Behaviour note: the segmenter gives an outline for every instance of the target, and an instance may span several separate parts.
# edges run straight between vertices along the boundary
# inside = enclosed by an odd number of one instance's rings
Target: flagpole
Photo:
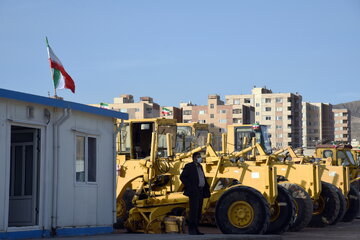
[[[46,42],[48,53],[48,57],[50,60],[50,55],[49,50],[50,52],[49,48],[49,44],[47,36],[46,37]],[[54,97],[57,98],[57,94],[55,84],[54,87]],[[51,71],[52,74],[51,75],[53,78],[53,72]],[[51,70],[51,65],[50,68]]]

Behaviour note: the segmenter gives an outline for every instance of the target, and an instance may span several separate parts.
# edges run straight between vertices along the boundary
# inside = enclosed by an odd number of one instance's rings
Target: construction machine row
[[[301,156],[290,147],[277,152],[272,152],[266,127],[261,125],[232,125],[228,127],[228,133],[221,136],[221,149],[213,149],[214,136],[209,133],[208,125],[196,123],[178,123],[172,119],[136,119],[119,122],[117,126],[117,227],[125,227],[129,232],[164,233],[183,232],[188,209],[188,198],[183,195],[183,186],[179,177],[186,163],[192,162],[192,153],[200,152],[205,160],[202,164],[211,192],[210,198],[204,199],[201,223],[217,226],[223,234],[280,234],[286,231],[299,231],[305,227],[323,227],[335,224],[340,221],[351,221],[358,216],[359,208],[359,193],[360,183],[357,153],[348,148],[342,148],[330,146],[319,146],[314,157]]]

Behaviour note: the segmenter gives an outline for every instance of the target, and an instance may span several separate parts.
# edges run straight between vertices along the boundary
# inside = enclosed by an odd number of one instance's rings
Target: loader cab
[[[194,123],[177,123],[176,143],[175,152],[178,153],[182,153],[187,152],[197,147],[206,145],[208,132],[208,125],[206,124]]]
[[[332,165],[341,166],[353,166],[357,165],[357,163],[351,151],[351,146],[347,145],[336,145],[324,144],[316,147],[316,157],[321,158],[331,158]]]
[[[117,137],[117,143],[118,155],[125,155],[126,159],[142,159],[150,156],[151,150],[152,133],[156,131],[158,133],[158,137],[157,141],[158,145],[158,150],[157,154],[160,156],[167,156],[167,147],[166,134],[170,133],[173,137],[172,143],[175,144],[176,126],[176,120],[170,119],[142,119],[138,120],[132,119],[134,120],[128,120],[121,123],[119,129]]]
[[[272,154],[271,143],[270,138],[269,138],[267,126],[263,125],[255,124],[249,125],[228,125],[228,148],[230,152],[238,152],[250,146],[251,146],[251,139],[255,138],[257,143],[259,143],[263,147],[265,152],[268,154]],[[245,136],[248,140],[245,147],[244,142]]]
[[[351,151],[354,159],[357,165],[360,166],[360,149],[352,149]]]

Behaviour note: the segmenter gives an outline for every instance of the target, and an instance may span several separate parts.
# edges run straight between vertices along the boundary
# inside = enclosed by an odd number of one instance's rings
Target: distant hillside
[[[351,111],[351,115],[355,117],[360,117],[360,101],[351,101],[353,102],[344,103],[333,105],[333,108],[339,109],[344,108],[349,109]]]
[[[352,102],[337,104],[338,105],[333,105],[333,108],[339,109],[341,108],[345,108],[350,110],[351,118],[351,138],[354,139],[360,140],[360,101],[352,101]]]

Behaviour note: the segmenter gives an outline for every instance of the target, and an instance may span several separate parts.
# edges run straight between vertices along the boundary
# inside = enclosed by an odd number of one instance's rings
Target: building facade
[[[114,98],[114,103],[106,104],[89,104],[92,106],[100,107],[104,107],[116,111],[118,111],[129,114],[129,119],[155,118],[160,117],[160,108],[159,104],[155,103],[151,97],[140,97],[140,102],[134,102],[134,96],[129,94],[125,94],[118,97]]]
[[[316,103],[302,102],[302,109],[303,117],[302,115],[303,137],[303,148],[315,148],[317,144],[333,141],[334,139],[334,116],[333,112],[332,105],[327,103]]]
[[[190,122],[194,122],[205,123],[209,124],[209,128],[210,132],[217,133],[221,133],[226,132],[227,126],[234,123],[243,124],[248,124],[253,123],[254,119],[254,108],[250,106],[242,105],[225,105],[223,100],[222,102],[219,95],[208,95],[208,104],[199,106],[191,103],[183,103],[180,105],[182,109],[184,123]]]
[[[113,224],[116,218],[116,179],[114,125],[116,119],[127,119],[127,114],[93,107],[86,105],[2,89],[0,89],[0,214],[0,239],[37,238],[52,236],[81,235],[100,233],[109,233],[113,231]]]
[[[349,110],[347,109],[332,109],[334,116],[334,140],[346,143],[351,143],[351,115]]]
[[[234,107],[243,105],[255,107],[255,122],[269,126],[268,127],[273,149],[274,148],[282,148],[288,146],[297,147],[301,147],[302,143],[302,127],[301,123],[302,107],[301,109],[302,96],[298,94],[288,93],[274,93],[269,89],[265,88],[258,88],[254,87],[251,94],[241,95],[226,95],[226,105],[231,105]]]

